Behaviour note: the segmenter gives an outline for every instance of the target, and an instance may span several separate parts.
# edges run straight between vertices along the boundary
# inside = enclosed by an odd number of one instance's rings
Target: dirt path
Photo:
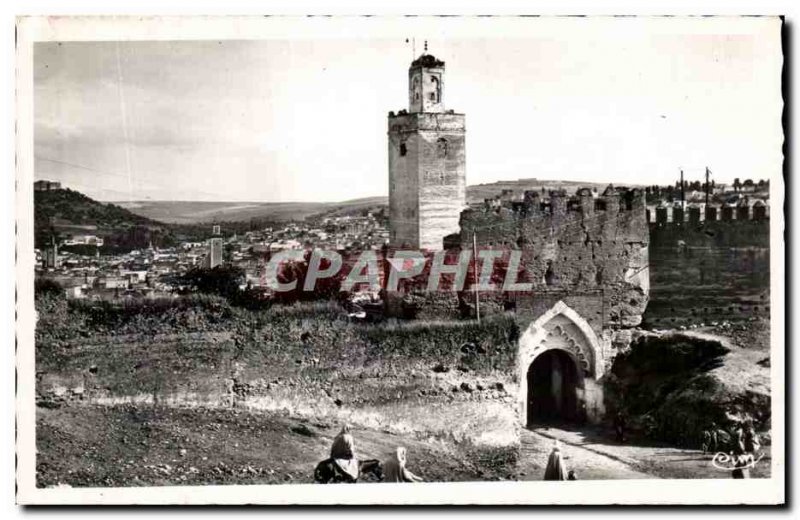
[[[87,405],[37,409],[37,485],[103,486],[309,483],[315,464],[328,456],[329,448],[339,426],[278,413],[254,413],[232,409],[168,408]],[[409,467],[428,481],[541,480],[554,439],[560,439],[567,468],[575,470],[579,479],[730,478],[730,473],[715,469],[711,464],[711,456],[692,450],[642,444],[618,445],[601,430],[588,427],[578,430],[552,427],[523,432],[519,463],[507,450],[456,444],[447,441],[362,428],[354,429],[360,457],[385,460],[399,445],[409,449]],[[766,458],[750,472],[753,477],[769,476],[770,460]]]
[[[731,472],[719,469],[712,464],[713,454],[704,454],[699,450],[671,447],[648,441],[636,441],[619,444],[603,429],[589,426],[580,428],[553,427],[539,428],[534,431],[526,431],[523,435],[523,445],[540,465],[544,465],[555,439],[560,440],[565,454],[569,468],[577,470],[579,478],[591,479],[598,478],[680,478],[684,479],[711,478],[731,479]],[[763,458],[750,471],[752,478],[769,477],[771,461],[769,447],[765,447]]]
[[[562,439],[561,449],[567,470],[574,470],[580,480],[619,479],[642,479],[657,478],[650,474],[642,472],[635,468],[632,461],[626,461],[597,452],[579,444],[570,442],[571,439]],[[554,445],[554,437],[541,430],[526,430],[522,432],[519,480],[542,480],[548,457]]]

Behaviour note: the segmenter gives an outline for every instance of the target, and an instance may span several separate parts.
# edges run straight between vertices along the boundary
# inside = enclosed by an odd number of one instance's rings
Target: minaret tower
[[[424,53],[411,63],[408,73],[409,108],[396,114],[390,111],[388,119],[389,188],[391,242],[394,247],[442,250],[444,236],[459,232],[459,217],[466,204],[465,157],[465,116],[445,109],[444,100],[445,63],[427,53],[427,41]]]

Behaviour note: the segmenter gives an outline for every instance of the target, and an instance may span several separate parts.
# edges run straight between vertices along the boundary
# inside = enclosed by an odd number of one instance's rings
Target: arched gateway
[[[520,339],[518,358],[519,403],[520,419],[525,427],[551,421],[577,421],[599,419],[603,413],[602,392],[596,382],[602,372],[602,350],[600,341],[586,320],[563,302],[559,302],[530,325]]]

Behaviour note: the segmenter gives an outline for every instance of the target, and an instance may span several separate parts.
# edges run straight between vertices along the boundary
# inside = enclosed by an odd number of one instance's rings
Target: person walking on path
[[[710,428],[710,432],[709,432],[711,436],[709,450],[710,452],[715,453],[719,450],[719,435],[717,426],[715,422],[712,422]]]
[[[744,438],[744,433],[745,429],[744,422],[740,422],[733,431],[733,435],[734,451],[739,454],[745,453]]]
[[[753,422],[748,422],[743,434],[743,441],[744,453],[755,454],[760,450],[760,441],[752,423]]]
[[[557,439],[549,457],[544,476],[544,480],[567,480],[567,471],[562,458],[560,447],[560,443]]]
[[[622,411],[618,411],[614,419],[614,427],[615,431],[616,439],[618,443],[623,443],[625,440],[625,417]]]
[[[353,481],[357,481],[359,477],[359,466],[354,447],[354,439],[350,431],[350,425],[344,424],[340,432],[334,439],[331,449],[331,457],[338,468],[348,477],[352,478]]]
[[[710,451],[711,447],[711,433],[708,429],[704,429],[702,433],[702,451],[704,455]]]
[[[397,447],[396,451],[388,461],[384,465],[384,477],[383,482],[393,483],[408,482],[421,482],[424,480],[410,471],[406,467],[406,448],[402,447]]]

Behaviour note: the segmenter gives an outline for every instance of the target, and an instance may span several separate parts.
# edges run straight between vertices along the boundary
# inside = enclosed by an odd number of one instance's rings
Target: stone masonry
[[[598,301],[598,308],[585,315],[599,317],[597,329],[638,326],[648,301],[649,285],[648,250],[649,235],[643,193],[639,190],[616,189],[610,187],[599,197],[589,189],[585,188],[570,198],[565,192],[551,192],[545,198],[537,191],[526,191],[523,200],[488,200],[482,207],[465,210],[461,215],[459,240],[461,248],[472,248],[473,234],[479,248],[517,249],[521,251],[521,267],[533,287],[530,295],[516,295],[516,307],[531,305],[524,300],[547,294],[569,297],[581,294]]]
[[[465,206],[466,192],[465,165],[465,115],[445,110],[443,101],[444,63],[426,53],[412,63],[409,72],[409,111],[401,110],[398,114],[390,113],[388,119],[389,192],[391,243],[396,247],[436,250],[442,249],[442,241],[445,236],[458,231],[458,215]]]

